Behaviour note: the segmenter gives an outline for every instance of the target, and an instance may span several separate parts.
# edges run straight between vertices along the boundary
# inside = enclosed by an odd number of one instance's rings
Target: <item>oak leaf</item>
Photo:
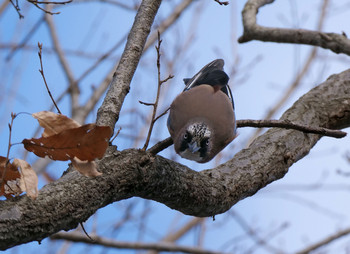
[[[80,160],[77,158],[73,158],[71,161],[74,168],[82,174],[86,176],[93,177],[95,177],[101,175],[103,174],[99,172],[97,170],[97,165],[95,161],[85,161]]]
[[[76,157],[81,160],[91,161],[97,158],[101,158],[104,154],[108,146],[108,141],[113,132],[109,126],[98,126],[95,124],[87,124],[80,127],[65,130],[57,134],[36,139],[25,139],[21,142],[24,144],[25,149],[34,153],[40,157],[44,157],[48,156],[50,159],[63,161],[70,160]]]
[[[7,158],[0,156],[0,182],[2,178],[4,182],[2,183],[1,184],[0,192],[0,196],[4,195],[7,198],[20,195],[22,193],[21,186],[21,175],[16,166],[9,162],[7,162]]]
[[[61,114],[57,114],[49,111],[40,111],[42,112],[33,113],[32,116],[36,119],[37,119],[40,125],[40,126],[44,128],[44,132],[42,133],[42,137],[47,137],[52,135],[57,134],[65,130],[79,127],[81,126],[79,123],[72,119],[66,116]]]
[[[25,191],[30,198],[35,199],[38,195],[38,178],[35,172],[32,168],[29,163],[23,160],[19,159],[14,159],[13,164],[15,166],[19,168],[20,168],[21,181],[20,182],[20,187],[22,191]]]
[[[108,146],[108,140],[112,134],[111,128],[106,126],[98,126],[91,124],[82,126],[77,122],[70,118],[61,114],[57,114],[49,111],[40,111],[42,112],[33,113],[32,116],[37,119],[40,125],[44,128],[44,132],[42,134],[42,138],[36,139],[24,139],[22,142],[27,150],[33,152],[40,157],[48,157],[54,160],[71,160],[74,167],[82,174],[86,176],[97,176],[102,174],[97,171],[97,165],[93,160],[96,158],[101,158]]]

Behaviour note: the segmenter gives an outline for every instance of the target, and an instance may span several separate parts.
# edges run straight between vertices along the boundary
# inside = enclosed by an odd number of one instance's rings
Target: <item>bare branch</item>
[[[21,49],[25,47],[28,42],[32,37],[35,33],[40,27],[44,20],[44,16],[41,17],[41,18],[37,20],[37,21],[32,27],[29,31],[24,37],[20,43],[10,48],[12,49],[6,57],[6,61],[9,61],[17,51],[19,49]],[[36,47],[35,50],[37,49]]]
[[[299,88],[302,83],[302,80],[306,75],[309,71],[317,56],[318,47],[313,47],[298,74],[296,74],[294,79],[278,101],[275,104],[265,115],[262,119],[271,119],[276,113],[287,101],[295,91]],[[317,30],[320,31],[322,30],[329,2],[329,0],[324,0],[322,4],[321,11],[318,22],[317,26]],[[254,139],[261,133],[262,129],[258,129],[251,137],[249,143]]]
[[[297,130],[306,133],[319,134],[319,135],[332,137],[337,138],[341,138],[345,137],[348,133],[338,130],[334,130],[321,127],[316,127],[297,124],[291,122],[287,120],[252,120],[248,119],[246,120],[237,120],[237,128],[247,127],[266,128],[272,128],[270,127],[289,129]],[[149,149],[147,150],[152,154],[156,154],[165,149],[173,144],[171,137],[159,142]]]
[[[195,254],[224,254],[221,252],[217,252],[193,247],[181,246],[171,243],[164,242],[156,243],[125,242],[117,241],[112,239],[108,239],[96,236],[92,236],[95,241],[92,241],[84,235],[76,233],[58,233],[51,236],[50,239],[55,240],[61,240],[61,239],[70,241],[75,242],[81,242],[94,245],[99,245],[107,247],[115,248],[120,249],[146,250],[162,251],[173,252],[179,252]]]
[[[72,0],[65,1],[61,2],[53,1],[44,1],[30,0],[26,0],[30,3],[31,3],[39,9],[46,13],[47,14],[51,15],[60,14],[60,12],[53,12],[52,13],[51,8],[49,10],[41,7],[40,4],[49,5],[64,5],[72,2]]]
[[[329,33],[324,33],[316,31],[301,29],[292,29],[274,28],[264,27],[257,24],[256,16],[260,7],[275,1],[273,0],[248,0],[242,12],[244,31],[243,35],[238,40],[241,44],[253,40],[268,41],[282,43],[290,43],[303,44],[317,46],[330,50],[337,54],[342,53],[350,55],[350,41],[343,34]]]
[[[262,237],[246,222],[242,216],[241,216],[236,212],[232,210],[230,210],[230,214],[233,215],[238,224],[244,229],[251,238],[256,244],[263,247],[270,253],[281,253],[283,252],[279,249],[269,244],[268,241],[271,237],[266,239]]]
[[[110,86],[102,105],[99,109],[97,115],[97,119],[96,121],[98,125],[110,126],[113,129],[119,118],[119,113],[123,104],[125,97],[129,91],[130,87],[130,83],[135,71],[141,56],[155,16],[162,0],[143,0],[141,5],[135,18],[135,20],[128,37],[126,45]]]
[[[78,85],[75,81],[74,75],[70,66],[65,56],[58,38],[57,32],[54,24],[53,17],[49,14],[45,15],[45,20],[48,26],[53,45],[58,57],[60,63],[63,69],[69,84],[69,92],[71,96],[72,114],[72,118],[74,118],[77,110],[79,107],[79,95],[80,93]]]
[[[225,5],[225,6],[229,4],[229,2],[228,1],[224,1],[214,0],[216,2],[221,5]]]
[[[9,125],[8,123],[9,131],[8,148],[7,150],[6,161],[5,167],[2,175],[1,178],[0,187],[2,184],[6,184],[4,182],[4,178],[5,178],[8,167],[10,151],[12,146],[11,140],[12,134],[12,130],[14,119],[15,119],[17,115],[15,113],[11,113],[11,121]],[[8,187],[10,187],[9,185]]]
[[[167,113],[170,109],[170,107],[168,107],[165,111],[155,118],[155,122],[156,121],[160,118],[166,114],[167,114]]]
[[[149,106],[153,106],[156,104],[154,103],[150,103],[144,102],[139,100],[139,103],[143,105]]]
[[[349,228],[342,230],[333,235],[329,236],[322,240],[317,243],[311,245],[304,249],[296,253],[299,254],[307,254],[319,248],[324,246],[349,234],[350,234],[350,228]]]
[[[160,48],[162,40],[160,38],[160,34],[158,31],[158,45],[156,46],[157,56],[157,76],[158,80],[157,93],[155,103],[151,104],[142,103],[145,105],[149,105],[153,106],[153,110],[150,124],[149,129],[145,143],[142,149],[145,151],[147,149],[150,139],[152,133],[153,127],[155,123],[158,118],[156,118],[156,114],[158,106],[159,99],[161,87],[163,83],[167,82],[170,79],[174,77],[170,75],[169,75],[167,79],[161,80],[160,67],[160,55],[161,57]]]
[[[7,7],[8,5],[11,1],[3,1],[1,5],[0,6],[0,16],[2,14]]]
[[[158,154],[161,151],[167,148],[173,144],[173,139],[172,141],[171,137],[168,137],[168,138],[164,140],[159,142],[147,150],[150,153],[154,155]]]
[[[19,5],[18,4],[18,0],[16,0],[16,3],[14,3],[14,0],[9,0],[17,12],[19,16],[20,20],[21,19],[25,17],[21,14]]]
[[[321,127],[308,126],[304,125],[296,124],[286,120],[238,120],[237,122],[237,126],[238,128],[245,127],[255,127],[260,128],[269,127],[273,127],[298,130],[305,133],[320,134],[320,135],[332,137],[337,138],[341,138],[345,137],[347,133],[342,131],[337,130],[333,130]]]
[[[39,71],[42,77],[48,93],[51,99],[59,114],[61,114],[61,112],[56,103],[51,93],[47,83],[46,80],[44,73],[42,59],[42,44],[38,43],[39,52],[38,53],[39,58],[40,62],[40,67]]]

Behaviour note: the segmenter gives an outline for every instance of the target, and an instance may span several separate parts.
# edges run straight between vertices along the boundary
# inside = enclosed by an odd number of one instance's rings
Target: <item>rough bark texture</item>
[[[47,185],[41,189],[38,198],[34,200],[24,196],[0,202],[0,249],[5,249],[23,243],[36,240],[40,240],[60,230],[68,230],[76,227],[78,223],[86,220],[100,208],[117,201],[135,196],[158,201],[172,208],[187,214],[202,217],[215,215],[226,211],[239,201],[253,194],[268,184],[284,176],[292,164],[305,156],[321,137],[319,135],[307,134],[298,131],[273,128],[255,140],[248,148],[241,151],[234,156],[232,160],[213,169],[197,172],[160,156],[155,156],[137,149],[131,149],[120,152],[110,146],[105,156],[98,164],[103,175],[93,178],[84,177],[74,170],[69,170],[57,181]],[[332,76],[326,81],[303,96],[288,110],[284,114],[281,118],[306,125],[334,128],[343,128],[350,125],[350,69],[342,73]]]
[[[125,96],[128,94],[130,87],[130,83],[142,54],[144,47],[156,14],[160,6],[161,0],[143,0],[135,18],[134,23],[128,36],[127,42],[115,73],[114,74],[108,91],[104,99],[102,106],[99,108],[97,116],[97,124],[100,125],[109,126],[113,129],[119,118],[119,113],[123,104]]]

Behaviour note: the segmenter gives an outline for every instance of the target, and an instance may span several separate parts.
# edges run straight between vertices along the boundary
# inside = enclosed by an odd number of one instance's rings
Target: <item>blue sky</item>
[[[163,78],[172,73],[176,77],[165,87],[160,107],[160,111],[168,106],[175,97],[183,88],[182,78],[191,76],[205,64],[217,58],[224,58],[226,71],[234,70],[238,73],[231,80],[238,119],[261,119],[282,95],[302,66],[312,47],[308,46],[281,44],[254,41],[240,45],[235,41],[243,33],[240,14],[245,1],[231,1],[229,6],[221,6],[213,1],[196,1],[180,18],[178,22],[162,36],[163,41],[162,72]],[[338,169],[348,173],[349,165],[345,158],[348,151],[349,137],[340,140],[324,137],[314,148],[307,157],[293,165],[285,177],[235,205],[232,210],[239,215],[264,237],[288,221],[288,226],[271,239],[270,243],[283,250],[293,252],[349,226],[349,195],[346,189],[338,190],[331,186],[347,186],[348,178],[338,174]],[[91,3],[76,3],[60,8],[61,14],[54,17],[62,47],[66,50],[77,50],[94,55],[105,52],[126,34],[133,22],[134,12],[105,4]],[[36,50],[18,51],[9,62],[4,61],[9,49],[0,49],[1,86],[4,92],[1,96],[0,141],[0,155],[6,155],[8,134],[7,124],[10,120],[10,112],[36,112],[50,109],[51,103],[39,72],[39,62]],[[157,202],[135,199],[109,205],[90,218],[85,225],[88,233],[97,225],[97,233],[112,238],[110,224],[123,217],[124,208],[132,202],[136,203],[134,210],[135,215],[140,214],[146,208],[150,209],[144,241],[157,241],[164,233],[181,225],[191,219]],[[144,138],[136,144],[125,137],[141,131],[145,124],[141,117],[129,113],[133,108],[148,116],[150,109],[137,102],[154,100],[156,79],[155,50],[151,48],[143,56],[133,79],[130,92],[125,101],[118,126],[124,126],[121,135],[115,141],[119,149],[143,146]],[[258,16],[258,23],[268,26],[315,29],[321,1],[284,1],[280,0],[261,9]],[[207,220],[204,247],[217,251],[229,241],[227,251],[249,249],[252,243],[233,215],[228,212],[217,216],[215,222]],[[331,75],[346,70],[350,64],[348,58],[319,48],[319,56],[297,90],[274,118],[276,119],[302,95]],[[20,41],[41,16],[42,12],[23,2],[22,10],[25,18],[19,21],[17,14],[10,5],[0,17],[0,44]],[[57,98],[66,89],[66,80],[56,56],[44,50],[43,56],[45,75],[53,95]],[[350,34],[348,23],[349,11],[346,0],[330,3],[330,10],[323,31]],[[81,82],[83,103],[91,93],[92,87],[99,84],[122,51],[123,45],[96,70]],[[22,115],[15,120],[12,142],[18,142],[31,136],[37,127],[36,121],[27,115]],[[19,246],[7,251],[11,253],[58,252],[64,245],[60,242],[52,242],[46,239],[39,245],[35,243]],[[75,77],[79,77],[94,61],[89,57],[67,56]],[[116,240],[137,241],[138,223],[131,221],[115,235]],[[47,27],[43,22],[29,41],[29,45],[35,46],[39,41],[46,47],[52,46]],[[249,128],[241,128],[237,139],[224,152],[232,151],[236,152],[243,148],[254,130]],[[155,141],[169,137],[164,118],[156,124],[153,135]],[[101,253],[101,248],[77,244],[68,245],[68,253],[90,252]],[[215,161],[202,165],[175,157],[178,161],[198,171],[215,166]],[[67,163],[49,165],[49,175],[58,178],[63,172]],[[172,1],[163,1],[156,24],[172,10]],[[186,52],[178,54],[175,49],[189,38],[192,29],[197,30]],[[24,158],[23,147],[19,145],[12,148],[11,157]],[[179,242],[189,245],[196,243],[196,234],[192,233]],[[69,115],[69,99],[64,99],[59,105],[62,112]],[[171,73],[167,73],[166,58],[178,61]],[[349,244],[349,238],[330,246],[335,250]],[[174,154],[171,147],[160,154],[172,159]],[[305,190],[303,186],[320,183],[320,188]],[[27,159],[31,164],[37,158],[31,155]],[[88,122],[95,121],[95,114],[90,114]],[[259,248],[256,253],[267,253],[265,248]],[[41,178],[40,186],[47,183]],[[118,251],[118,253],[133,253],[129,251]]]

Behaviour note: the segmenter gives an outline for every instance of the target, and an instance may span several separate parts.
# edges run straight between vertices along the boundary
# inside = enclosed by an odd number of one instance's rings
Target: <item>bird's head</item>
[[[206,123],[202,122],[196,122],[189,124],[183,128],[179,135],[177,144],[175,144],[175,148],[181,157],[201,163],[208,161],[208,156],[211,150],[212,144],[211,140],[212,136],[212,129]]]

